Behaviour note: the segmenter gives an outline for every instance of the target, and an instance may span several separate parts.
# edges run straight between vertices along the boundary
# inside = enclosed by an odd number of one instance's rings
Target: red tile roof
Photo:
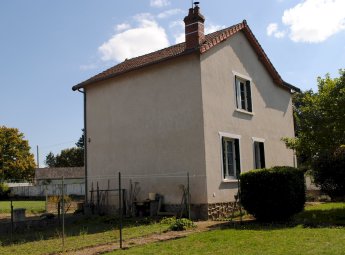
[[[202,54],[223,41],[229,38],[240,31],[243,31],[247,39],[258,55],[259,59],[264,65],[276,84],[286,89],[297,91],[300,90],[296,87],[283,81],[281,77],[272,64],[264,51],[247,24],[245,20],[243,22],[205,36],[205,42],[198,48],[190,50],[186,50],[184,42],[144,55],[130,59],[124,61],[94,76],[87,80],[72,87],[73,91],[84,87],[89,84],[108,79],[140,68],[173,58],[195,52]]]

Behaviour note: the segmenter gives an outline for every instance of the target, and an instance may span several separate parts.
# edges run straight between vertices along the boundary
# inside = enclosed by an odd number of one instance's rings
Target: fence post
[[[122,249],[122,201],[121,196],[122,192],[121,185],[121,172],[119,172],[119,206],[120,222],[120,228],[119,226],[120,234],[120,249]]]
[[[65,206],[64,195],[65,197],[64,190],[64,174],[62,177],[62,250],[64,255],[65,253],[65,225],[64,218],[65,210]]]
[[[11,244],[13,241],[13,232],[14,226],[13,211],[13,200],[11,197],[11,204],[10,202],[11,212]]]
[[[97,210],[99,214],[100,212],[100,197],[99,194],[100,196],[99,191],[99,185],[97,180]]]
[[[188,217],[189,221],[191,219],[190,206],[190,180],[189,171],[187,174],[187,203],[188,209],[187,207],[188,211]]]
[[[45,210],[47,214],[48,212],[48,189],[46,184],[45,186]]]

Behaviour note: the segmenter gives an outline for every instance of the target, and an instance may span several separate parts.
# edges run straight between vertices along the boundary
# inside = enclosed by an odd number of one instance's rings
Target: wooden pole
[[[122,224],[123,226],[122,217],[122,201],[121,194],[122,196],[121,183],[121,174],[119,171],[119,208],[120,220],[120,224],[119,228],[120,232],[120,249],[122,249]]]
[[[62,176],[62,250],[64,255],[65,253],[65,225],[64,218],[65,212],[65,208],[64,195],[65,197],[64,190],[64,176]]]

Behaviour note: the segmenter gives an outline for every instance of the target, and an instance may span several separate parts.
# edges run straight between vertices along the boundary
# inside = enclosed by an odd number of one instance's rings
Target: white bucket
[[[156,193],[149,193],[149,200],[154,201],[156,197]]]

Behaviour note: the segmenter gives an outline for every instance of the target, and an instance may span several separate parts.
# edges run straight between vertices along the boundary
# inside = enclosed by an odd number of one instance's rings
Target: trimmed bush
[[[240,175],[240,193],[241,203],[245,210],[254,216],[257,220],[266,221],[287,220],[293,215],[303,210],[305,201],[305,183],[303,171],[292,167],[282,167],[275,167],[268,169],[253,170]]]

